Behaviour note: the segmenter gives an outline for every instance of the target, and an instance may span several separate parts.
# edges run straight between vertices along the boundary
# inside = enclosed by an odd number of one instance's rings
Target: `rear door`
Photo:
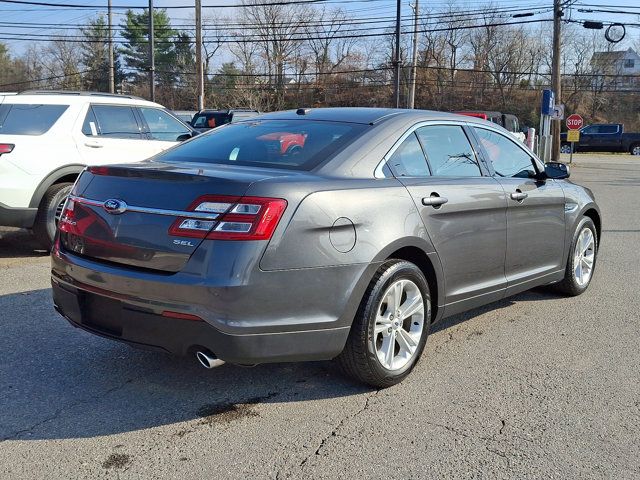
[[[559,183],[554,180],[539,181],[533,177],[541,167],[522,144],[515,142],[509,135],[487,128],[478,126],[473,128],[484,154],[490,161],[494,176],[504,189],[508,201],[507,217],[507,249],[505,261],[505,271],[508,282],[508,294],[527,289],[545,276],[551,277],[564,269],[563,261],[565,230],[565,200],[564,193]]]
[[[95,104],[88,106],[81,124],[77,126],[74,135],[77,147],[84,163],[88,165],[93,165],[141,161],[157,153],[143,133],[142,126],[132,106],[124,105],[115,105]]]
[[[621,148],[621,138],[622,134],[620,125],[614,124],[599,126],[599,131],[597,147],[603,151],[615,151]]]
[[[444,270],[447,314],[456,313],[478,305],[502,298],[506,284],[504,272],[504,260],[506,245],[506,197],[502,188],[479,161],[463,126],[455,124],[438,125],[434,124],[421,126],[410,133],[388,156],[387,164],[394,174],[406,187],[411,194],[424,222],[428,234],[438,254]]]

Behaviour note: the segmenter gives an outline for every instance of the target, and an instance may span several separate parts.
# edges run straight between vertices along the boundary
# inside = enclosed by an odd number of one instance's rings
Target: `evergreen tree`
[[[132,82],[139,84],[148,83],[149,69],[148,22],[148,10],[137,14],[128,9],[122,26],[122,35],[126,40],[121,50],[122,55],[127,68],[133,70],[129,75]],[[179,41],[179,33],[171,27],[170,20],[165,10],[159,9],[154,9],[154,48],[157,84],[167,87],[173,86],[176,81],[175,69],[177,58],[176,45]]]
[[[84,88],[93,91],[109,92],[109,69],[108,28],[104,16],[100,15],[88,23],[86,27],[82,29],[82,33],[86,37],[87,41],[81,45],[81,57],[84,68],[87,72],[84,75]],[[122,80],[123,74],[117,52],[114,47],[114,63],[116,92]]]

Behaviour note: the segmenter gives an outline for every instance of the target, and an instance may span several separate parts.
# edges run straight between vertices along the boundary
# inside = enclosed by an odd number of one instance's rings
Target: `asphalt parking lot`
[[[640,286],[640,159],[626,155],[576,156],[571,179],[593,189],[603,212],[603,238],[594,279],[588,292],[577,298],[564,298],[536,290],[446,320],[432,332],[422,358],[412,375],[398,386],[378,391],[355,384],[336,373],[331,363],[279,364],[245,368],[227,365],[207,372],[194,361],[138,351],[75,329],[53,311],[50,296],[47,255],[36,250],[28,232],[0,228],[0,478],[384,478],[640,478]]]

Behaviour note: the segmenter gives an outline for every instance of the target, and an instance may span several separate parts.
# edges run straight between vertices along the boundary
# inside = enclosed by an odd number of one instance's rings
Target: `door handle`
[[[85,144],[84,145],[90,148],[102,148],[103,146],[104,145],[96,141],[92,141],[94,142],[85,142]]]
[[[422,204],[426,206],[431,206],[435,208],[437,208],[444,204],[448,202],[448,199],[444,197],[440,197],[440,196],[434,193],[432,193],[430,197],[424,197],[422,200]]]
[[[528,196],[528,194],[526,193],[521,192],[520,190],[516,190],[516,192],[510,194],[510,198],[519,202],[521,202],[525,200]]]

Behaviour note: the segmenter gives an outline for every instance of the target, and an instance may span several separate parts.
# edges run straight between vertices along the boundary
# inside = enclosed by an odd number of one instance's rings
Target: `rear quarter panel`
[[[384,260],[379,258],[381,252],[400,238],[412,238],[428,253],[433,252],[424,226],[412,200],[407,191],[396,179],[379,179],[375,180],[349,180],[324,186],[318,185],[318,191],[311,192],[303,197],[284,225],[280,225],[264,254],[259,267],[264,270],[298,269],[374,262]],[[270,196],[278,196],[273,191]]]

